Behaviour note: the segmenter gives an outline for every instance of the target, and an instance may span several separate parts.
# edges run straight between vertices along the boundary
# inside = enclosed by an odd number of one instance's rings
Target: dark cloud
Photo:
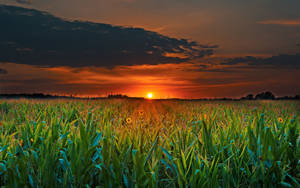
[[[287,54],[283,54],[266,58],[261,58],[250,56],[227,59],[225,62],[221,63],[221,65],[230,65],[245,64],[249,66],[259,67],[270,68],[300,68],[300,53],[296,54],[292,54],[294,55]]]
[[[0,74],[7,74],[8,73],[7,70],[0,68]]]
[[[206,56],[212,55],[217,46],[213,45],[201,45],[193,41],[189,41],[185,39],[179,39],[167,37],[154,32],[147,31],[141,28],[128,28],[96,23],[77,21],[67,21],[53,16],[45,12],[17,7],[11,6],[0,6],[0,24],[3,26],[0,31],[0,61],[43,66],[68,66],[75,67],[90,66],[113,67],[117,65],[130,65],[149,64],[172,63],[179,63]]]
[[[24,4],[32,4],[32,0],[16,0],[17,3]]]
[[[225,62],[221,63],[223,65],[234,65],[242,63],[246,63],[253,62],[257,60],[257,58],[252,56],[247,56],[245,57],[240,57],[227,59]]]
[[[197,85],[211,85],[209,86],[217,85],[230,84],[239,83],[242,81],[238,79],[237,80],[234,76],[234,78],[212,78],[214,79],[210,78],[202,78],[190,79],[191,82]]]
[[[59,83],[58,82],[58,81],[54,79],[48,79],[50,78],[44,79],[40,79],[40,78],[38,79],[1,79],[0,82],[1,83],[3,84],[8,83],[24,85],[49,85],[47,86],[52,85],[52,86]]]
[[[218,73],[228,73],[231,72],[229,73],[237,72],[235,70],[231,70],[224,68],[214,68],[212,69],[196,69],[195,71],[201,72],[205,72]]]
[[[202,48],[219,48],[219,45],[206,45],[200,44],[199,46]]]

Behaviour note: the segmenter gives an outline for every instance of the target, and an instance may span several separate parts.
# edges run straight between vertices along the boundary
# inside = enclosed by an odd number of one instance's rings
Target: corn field
[[[172,101],[115,99],[105,100],[0,100],[0,184],[5,187],[165,187],[287,187],[300,187],[300,139],[299,135],[300,113],[300,101],[241,101],[235,102],[215,101]]]

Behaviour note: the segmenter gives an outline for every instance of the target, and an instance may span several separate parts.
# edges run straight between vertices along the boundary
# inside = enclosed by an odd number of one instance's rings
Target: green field
[[[211,101],[171,101],[137,100],[27,100],[0,100],[0,185],[10,187],[141,187],[296,187],[300,187],[300,139],[299,135],[300,115],[300,101],[243,101],[239,102]]]

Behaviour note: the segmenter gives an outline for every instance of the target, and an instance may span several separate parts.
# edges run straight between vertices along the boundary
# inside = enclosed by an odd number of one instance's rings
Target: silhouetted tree
[[[265,99],[274,100],[275,98],[275,97],[271,92],[267,91],[268,92],[263,92],[256,95],[255,98],[256,99]]]
[[[117,94],[111,94],[107,96],[109,97],[107,98],[128,98],[128,96],[127,95]]]
[[[254,95],[252,94],[247,94],[249,95],[239,98],[242,100],[253,100],[254,99]]]
[[[253,100],[254,99],[254,95],[252,94],[248,94],[246,97],[247,100]]]

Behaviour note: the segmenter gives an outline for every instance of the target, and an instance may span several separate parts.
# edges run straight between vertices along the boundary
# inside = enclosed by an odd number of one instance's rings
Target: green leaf
[[[280,184],[285,187],[292,187],[292,185],[286,182],[281,182]]]

